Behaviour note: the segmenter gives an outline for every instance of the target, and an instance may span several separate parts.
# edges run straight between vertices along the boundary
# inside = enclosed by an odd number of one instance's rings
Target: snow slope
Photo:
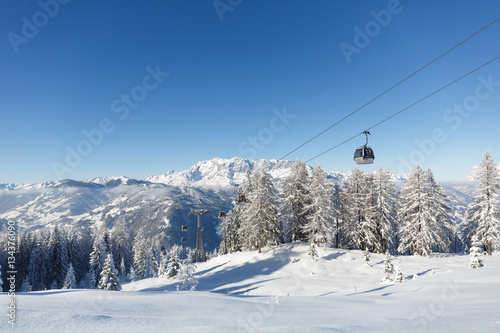
[[[500,256],[496,255],[485,257],[485,267],[474,270],[467,269],[468,257],[463,255],[402,256],[393,259],[394,265],[401,261],[406,277],[404,284],[380,284],[383,255],[373,254],[370,266],[363,264],[361,251],[319,248],[319,260],[313,262],[307,254],[307,246],[303,244],[289,244],[274,248],[266,248],[263,253],[246,252],[220,256],[198,266],[196,277],[199,281],[197,291],[176,291],[176,282],[159,279],[149,279],[124,285],[124,292],[84,290],[33,292],[18,295],[18,319],[16,331],[23,332],[286,332],[316,332],[345,331],[368,332],[467,332],[471,331],[500,332],[500,283]],[[7,332],[8,325],[5,317],[0,322],[0,331]],[[5,305],[8,296],[1,296]]]

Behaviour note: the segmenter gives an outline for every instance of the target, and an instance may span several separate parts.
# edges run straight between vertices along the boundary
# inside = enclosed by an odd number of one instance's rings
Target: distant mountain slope
[[[0,222],[12,218],[17,220],[20,227],[30,229],[58,224],[77,225],[85,227],[94,227],[104,223],[109,229],[120,223],[125,225],[133,235],[142,226],[150,235],[163,232],[170,237],[170,242],[179,244],[182,236],[187,238],[186,246],[194,246],[196,238],[196,217],[187,215],[193,204],[204,203],[211,212],[203,217],[204,240],[209,250],[217,246],[219,241],[216,229],[220,221],[217,216],[219,211],[231,209],[235,193],[234,185],[244,183],[247,170],[253,170],[258,167],[270,173],[276,183],[288,174],[293,161],[262,160],[254,161],[235,157],[231,159],[216,158],[208,161],[201,161],[184,171],[172,171],[160,176],[151,176],[144,180],[138,180],[125,177],[102,177],[84,181],[67,180],[46,182],[37,184],[1,184],[0,189]],[[477,182],[446,182],[442,184],[450,198],[453,207],[452,216],[453,222],[460,224],[468,204],[472,199]],[[337,182],[341,183],[349,176],[351,172],[328,172],[329,177]],[[398,189],[405,184],[406,178],[396,174],[390,174]],[[187,233],[183,234],[180,227],[186,223],[189,229]]]

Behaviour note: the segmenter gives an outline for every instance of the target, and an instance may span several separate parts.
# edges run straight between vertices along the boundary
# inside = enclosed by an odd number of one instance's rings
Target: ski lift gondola
[[[185,225],[185,224],[181,226],[181,231],[187,231],[188,230],[187,225]]]
[[[185,243],[186,242],[186,238],[184,237],[181,238],[181,243]]]
[[[246,198],[245,195],[238,195],[238,203],[244,203],[246,202]]]
[[[224,211],[220,211],[218,217],[219,215],[219,219],[220,218],[226,217],[226,212]]]
[[[368,142],[368,136],[370,133],[369,131],[365,131],[362,133],[366,135],[366,144],[357,148],[354,154],[354,161],[358,164],[372,164],[374,160],[374,155],[373,151],[371,147],[367,146]]]

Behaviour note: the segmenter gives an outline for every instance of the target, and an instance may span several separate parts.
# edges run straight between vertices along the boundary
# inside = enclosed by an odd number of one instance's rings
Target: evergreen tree
[[[401,264],[398,264],[396,268],[396,276],[394,280],[394,283],[403,283],[405,276],[404,278],[403,266],[402,268]]]
[[[395,190],[389,174],[386,170],[380,167],[378,171],[374,173],[373,184],[373,190],[375,197],[375,209],[372,218],[376,225],[376,240],[374,241],[374,245],[381,254],[387,251],[390,245],[393,232],[393,227],[395,211],[394,207],[395,205]]]
[[[260,169],[256,169],[252,176],[252,180],[254,188],[248,194],[247,202],[244,210],[242,214],[242,220],[238,231],[241,245],[246,249],[251,250],[258,249],[260,254],[262,246],[271,245],[277,245],[279,242],[279,234],[277,217],[277,211],[275,201],[275,192],[270,175]]]
[[[434,246],[438,251],[438,246],[445,248],[447,245],[447,225],[448,221],[447,208],[447,199],[439,186],[433,179],[432,174],[429,169],[426,173],[417,165],[409,176],[406,184],[403,188],[400,198],[399,217],[402,221],[403,225],[400,231],[401,241],[398,251],[402,253],[409,251],[410,254],[417,253],[420,255],[430,255]]]
[[[336,183],[333,188],[333,196],[332,198],[334,210],[333,209],[334,214],[333,219],[334,217],[333,225],[334,231],[335,248],[341,247],[342,239],[343,239],[342,234],[343,226],[342,226],[344,218],[343,219],[344,213],[344,208],[342,202],[342,194],[340,185]]]
[[[103,257],[105,258],[107,255],[107,253],[101,251],[106,251],[105,243],[102,235],[96,234],[94,237],[94,243],[93,241],[92,251],[89,256],[90,257],[89,262],[89,275],[90,283],[89,288],[96,288],[98,285],[100,272],[102,271],[104,266]]]
[[[218,228],[218,232],[221,237],[220,250],[220,254],[232,253],[240,251],[240,247],[238,233],[239,225],[238,216],[241,210],[242,205],[236,205],[234,209],[228,212],[225,217],[221,217],[221,222]]]
[[[180,267],[179,278],[186,291],[191,290],[195,290],[196,287],[198,282],[196,278],[195,279],[194,274],[196,271],[196,266],[193,262],[191,254],[187,259],[183,260],[182,264]]]
[[[28,277],[26,277],[25,279],[24,277],[20,290],[18,291],[23,292],[31,292],[32,288],[29,281]]]
[[[474,235],[478,235],[479,241],[487,245],[488,254],[491,255],[493,249],[500,241],[500,213],[498,207],[500,203],[498,196],[498,192],[500,187],[500,181],[498,169],[491,154],[486,150],[483,160],[480,165],[478,171],[479,181],[480,181],[474,202],[469,207],[470,220],[469,222],[474,230]]]
[[[176,244],[171,248],[170,252],[164,277],[171,278],[172,278],[176,277],[180,270],[179,255],[179,248]]]
[[[37,242],[37,246],[34,247],[30,256],[30,263],[28,269],[28,279],[31,286],[34,291],[46,289],[46,274],[45,257],[44,248],[41,244],[41,237],[38,237]]]
[[[371,259],[370,252],[368,250],[364,250],[366,251],[363,251],[363,259],[365,263],[365,265],[369,265],[369,263]]]
[[[383,277],[380,282],[383,283],[388,283],[391,281],[390,278],[390,274],[393,274],[394,272],[394,267],[392,263],[391,264],[391,260],[389,252],[386,252],[386,255],[381,273],[384,273],[388,275],[384,277]]]
[[[374,239],[373,229],[368,227],[368,223],[371,204],[371,197],[368,190],[368,181],[365,172],[356,168],[348,179],[344,185],[344,190],[342,194],[342,198],[344,209],[345,222],[343,230],[343,234],[345,235],[348,247],[357,247],[362,250],[366,250],[366,239]]]
[[[313,261],[315,260],[315,256],[317,256],[318,255],[316,247],[316,243],[312,242],[309,244],[308,255],[310,255],[311,256]]]
[[[55,290],[56,289],[62,289],[68,269],[69,265],[69,261],[66,243],[66,238],[60,232],[58,227],[56,225],[50,235],[48,250],[48,254],[47,267],[49,268],[48,275],[48,283],[52,286],[56,286]]]
[[[279,200],[280,218],[281,216],[283,227],[283,237],[285,242],[292,241],[306,240],[308,236],[304,231],[304,225],[306,224],[309,213],[308,207],[310,203],[309,196],[310,182],[306,164],[301,161],[294,161],[288,175],[282,181],[281,186],[283,190]]]
[[[428,215],[430,218],[431,228],[433,229],[436,249],[436,252],[439,252],[439,249],[448,250],[449,248],[449,243],[452,237],[452,229],[450,224],[449,213],[451,209],[449,205],[449,200],[443,189],[434,178],[431,169],[427,168],[426,172],[427,180],[427,195],[426,197],[427,201],[426,205],[429,212]]]
[[[72,264],[70,263],[65,279],[63,284],[62,289],[75,289],[76,287],[76,276],[75,271]]]
[[[119,276],[120,281],[127,281],[127,273],[125,264],[125,260],[123,256],[121,259],[120,265]]]
[[[146,242],[144,234],[143,229],[141,228],[134,239],[132,251],[133,255],[133,263],[134,269],[138,279],[143,279],[147,277],[148,263],[148,258],[147,260],[148,252],[146,246]]]
[[[118,273],[114,265],[113,258],[111,254],[109,253],[106,258],[102,272],[100,274],[100,278],[98,288],[102,290],[113,290],[117,291],[121,290],[121,286],[118,277]]]
[[[304,208],[310,213],[306,217],[306,222],[302,227],[302,234],[307,235],[309,243],[314,242],[318,245],[326,243],[333,243],[333,226],[332,222],[334,218],[335,214],[332,198],[332,185],[326,174],[319,164],[312,170],[312,176],[310,194],[310,204]]]
[[[478,236],[476,235],[472,237],[472,245],[470,249],[469,260],[469,264],[468,268],[471,269],[479,268],[483,266],[483,260],[480,258],[481,254],[480,243],[478,240]]]
[[[138,280],[138,277],[133,266],[132,267],[131,265],[130,270],[128,277],[128,280],[132,282],[134,282]]]

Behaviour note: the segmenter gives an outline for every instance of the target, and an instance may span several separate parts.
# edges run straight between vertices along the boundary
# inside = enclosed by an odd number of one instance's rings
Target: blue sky
[[[277,159],[351,112],[498,17],[500,5],[499,1],[309,1],[229,0],[211,1],[26,1],[2,0],[0,16],[0,92],[0,182],[38,182],[62,178],[85,179],[110,175],[140,178],[173,170],[183,170],[200,160],[238,156],[256,159]],[[362,167],[369,171],[381,166],[393,172],[403,172],[416,163],[431,167],[438,181],[464,179],[472,166],[478,164],[486,148],[500,161],[497,133],[500,116],[500,59],[372,130],[370,141],[376,156],[374,165]],[[287,158],[306,160],[357,134],[500,54],[500,21],[452,52]],[[349,171],[356,167],[352,157],[355,148],[364,143],[364,137],[359,137],[310,162],[319,163],[327,170]],[[360,46],[347,58],[340,45]]]

